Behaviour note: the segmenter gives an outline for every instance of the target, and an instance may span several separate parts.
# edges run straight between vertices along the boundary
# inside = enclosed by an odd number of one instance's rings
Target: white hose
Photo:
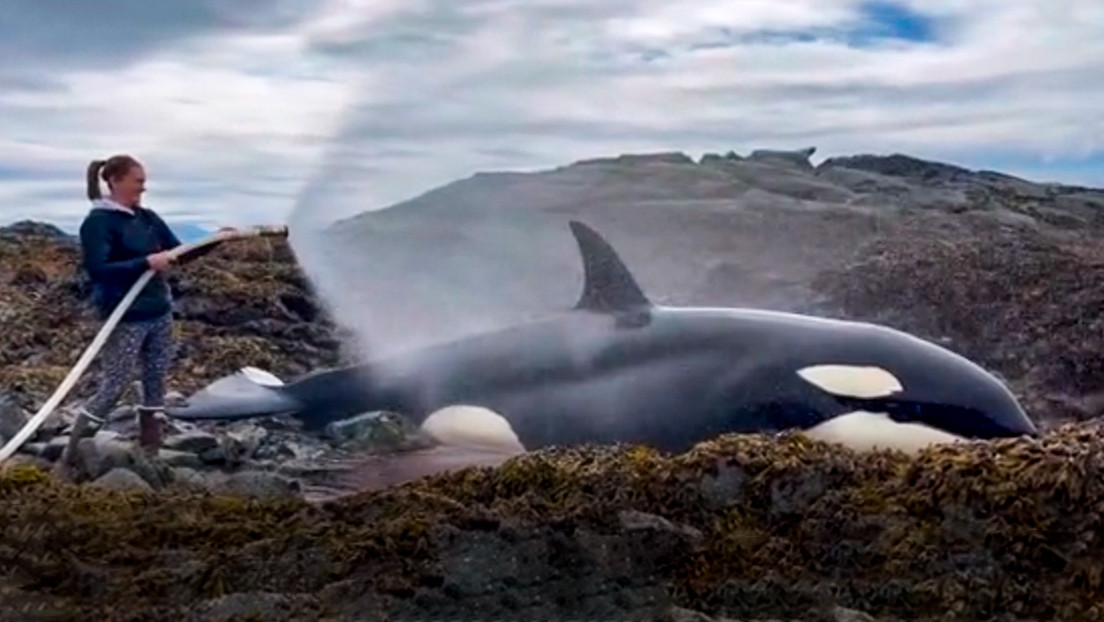
[[[111,333],[134,301],[139,293],[156,272],[150,268],[140,276],[113,311],[83,354],[53,394],[39,410],[0,451],[0,465],[9,458],[30,438],[67,395],[104,345]],[[217,242],[263,236],[273,236],[284,237],[288,234],[286,227],[259,227],[245,230],[228,230],[219,232],[196,242],[176,247],[170,253],[174,259],[188,252]]]

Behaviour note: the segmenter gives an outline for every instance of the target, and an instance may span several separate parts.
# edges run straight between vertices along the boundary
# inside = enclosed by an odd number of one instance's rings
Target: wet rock
[[[333,471],[335,467],[328,461],[307,458],[296,458],[281,462],[272,466],[272,469],[276,472],[289,477],[299,479],[313,477],[323,476]]]
[[[704,475],[701,482],[701,492],[706,501],[714,508],[724,507],[739,502],[742,498],[743,489],[747,476],[744,470],[737,465],[729,465],[719,460],[713,472],[709,472]]]
[[[187,452],[195,454],[202,454],[208,451],[214,450],[220,447],[219,439],[215,435],[205,432],[199,431],[195,431],[166,437],[163,443],[164,448],[176,451]]]
[[[14,453],[4,464],[5,467],[31,466],[48,473],[52,469],[53,463],[41,457],[24,453]]]
[[[771,513],[777,517],[801,514],[830,488],[829,478],[822,473],[813,471],[784,476],[772,481],[770,488]]]
[[[256,619],[270,622],[293,621],[295,613],[289,612],[294,599],[286,595],[266,592],[248,592],[231,594],[218,598],[202,602],[195,609],[195,622],[223,622],[229,620],[239,620]]]
[[[21,447],[20,452],[39,457],[51,461],[56,461],[62,456],[69,442],[69,435],[60,436],[54,437],[45,442],[41,441],[26,443]]]
[[[74,462],[80,473],[91,479],[96,479],[113,468],[131,463],[136,460],[132,455],[133,447],[116,434],[102,432],[94,434],[91,438],[81,439],[77,446],[77,453],[74,458]]]
[[[224,431],[219,439],[223,458],[227,462],[231,464],[241,464],[254,457],[256,453],[269,436],[267,430],[255,424],[248,423],[235,426]]]
[[[325,434],[332,446],[352,451],[382,452],[413,448],[423,444],[416,427],[399,414],[385,411],[376,411],[331,423],[325,428]]]
[[[171,486],[194,490],[206,490],[208,487],[208,481],[200,470],[185,466],[178,466],[171,469]]]
[[[92,485],[109,489],[123,491],[132,491],[151,492],[154,490],[147,481],[136,473],[126,468],[114,467],[93,481]]]
[[[393,610],[396,617],[417,616],[419,611],[432,611],[439,619],[456,619],[471,611],[479,611],[489,619],[637,619],[641,612],[668,608],[673,604],[658,576],[689,552],[685,540],[664,530],[646,529],[615,534],[599,533],[583,528],[547,531],[540,534],[510,527],[492,531],[469,531],[455,536],[440,554],[441,587],[431,590],[418,590],[414,598],[418,609],[402,607]]]
[[[270,464],[283,464],[294,461],[301,461],[312,460],[320,457],[326,452],[326,448],[309,442],[305,440],[300,441],[289,439],[276,439],[272,438],[260,447],[254,455],[254,459],[259,463]]]
[[[71,429],[76,419],[76,413],[73,407],[59,407],[48,415],[36,431],[34,438],[44,440],[48,443],[51,438],[67,432]]]
[[[382,412],[377,411],[365,413],[346,419],[335,421],[325,426],[324,433],[335,445],[346,445],[364,439],[370,439],[381,423]]]
[[[852,609],[837,606],[833,608],[832,612],[835,622],[877,622],[876,618],[864,612]]]
[[[652,514],[636,511],[628,510],[620,513],[619,518],[621,525],[626,531],[633,532],[646,530],[669,534],[688,543],[693,548],[697,548],[701,543],[704,536],[701,531],[693,527],[685,525],[677,525],[662,517]]]
[[[186,467],[195,469],[199,469],[203,468],[204,464],[196,454],[184,451],[180,451],[160,449],[157,455],[158,460],[171,467]]]
[[[5,442],[15,436],[24,426],[30,420],[30,415],[19,406],[16,401],[6,394],[0,393],[0,443]]]
[[[222,466],[229,463],[222,443],[220,442],[219,446],[204,451],[197,454],[202,463],[206,465],[215,465]]]
[[[155,489],[161,489],[171,478],[170,466],[149,459],[134,443],[123,440],[116,434],[101,431],[92,437],[81,439],[78,444],[74,464],[75,469],[74,478],[78,481],[85,479],[96,479],[113,469],[120,468],[130,470],[138,475]]]
[[[226,474],[215,473],[208,476],[211,491],[220,494],[239,496],[267,498],[290,497],[299,496],[302,490],[301,484],[296,480],[273,472],[249,470]]]

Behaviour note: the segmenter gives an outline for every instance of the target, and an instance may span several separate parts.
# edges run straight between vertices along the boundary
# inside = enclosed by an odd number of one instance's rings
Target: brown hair
[[[93,160],[89,165],[86,176],[87,184],[87,195],[90,200],[102,199],[102,194],[97,175],[110,186],[112,180],[117,179],[125,175],[135,166],[139,166],[139,162],[129,155],[119,154],[111,157],[106,160]]]

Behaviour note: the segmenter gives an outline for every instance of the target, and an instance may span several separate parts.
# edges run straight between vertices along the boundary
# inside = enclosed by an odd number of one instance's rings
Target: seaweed
[[[880,616],[921,620],[952,614],[969,620],[998,614],[1014,619],[1064,619],[1092,615],[1104,597],[1104,575],[1098,565],[1104,486],[1095,475],[1104,461],[1104,431],[1080,423],[1063,427],[1044,437],[932,448],[915,457],[889,452],[858,454],[795,434],[722,437],[677,457],[631,446],[560,448],[514,457],[499,467],[472,467],[318,505],[293,499],[259,500],[190,493],[121,493],[61,483],[29,466],[7,470],[0,477],[3,524],[0,563],[24,577],[23,591],[72,599],[74,611],[89,612],[114,604],[134,614],[237,594],[261,592],[308,596],[339,588],[405,603],[452,580],[440,565],[455,547],[485,532],[508,548],[534,539],[559,552],[539,563],[591,567],[609,563],[578,542],[594,537],[643,557],[656,545],[625,525],[625,512],[645,513],[673,532],[701,534],[694,545],[681,536],[637,579],[658,582],[678,606],[735,616],[802,615],[829,602]],[[719,473],[739,473],[739,484],[718,493]]]

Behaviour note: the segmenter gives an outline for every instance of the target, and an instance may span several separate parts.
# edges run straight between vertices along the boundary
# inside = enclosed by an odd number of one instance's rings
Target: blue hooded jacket
[[[181,242],[158,215],[150,209],[139,207],[128,209],[110,199],[94,199],[92,208],[80,227],[80,235],[83,257],[83,266],[91,280],[93,299],[101,319],[106,319],[124,297],[133,284],[149,267],[146,255],[178,247]],[[122,318],[122,323],[156,318],[172,311],[172,299],[170,287],[164,277],[158,273],[144,287]]]

